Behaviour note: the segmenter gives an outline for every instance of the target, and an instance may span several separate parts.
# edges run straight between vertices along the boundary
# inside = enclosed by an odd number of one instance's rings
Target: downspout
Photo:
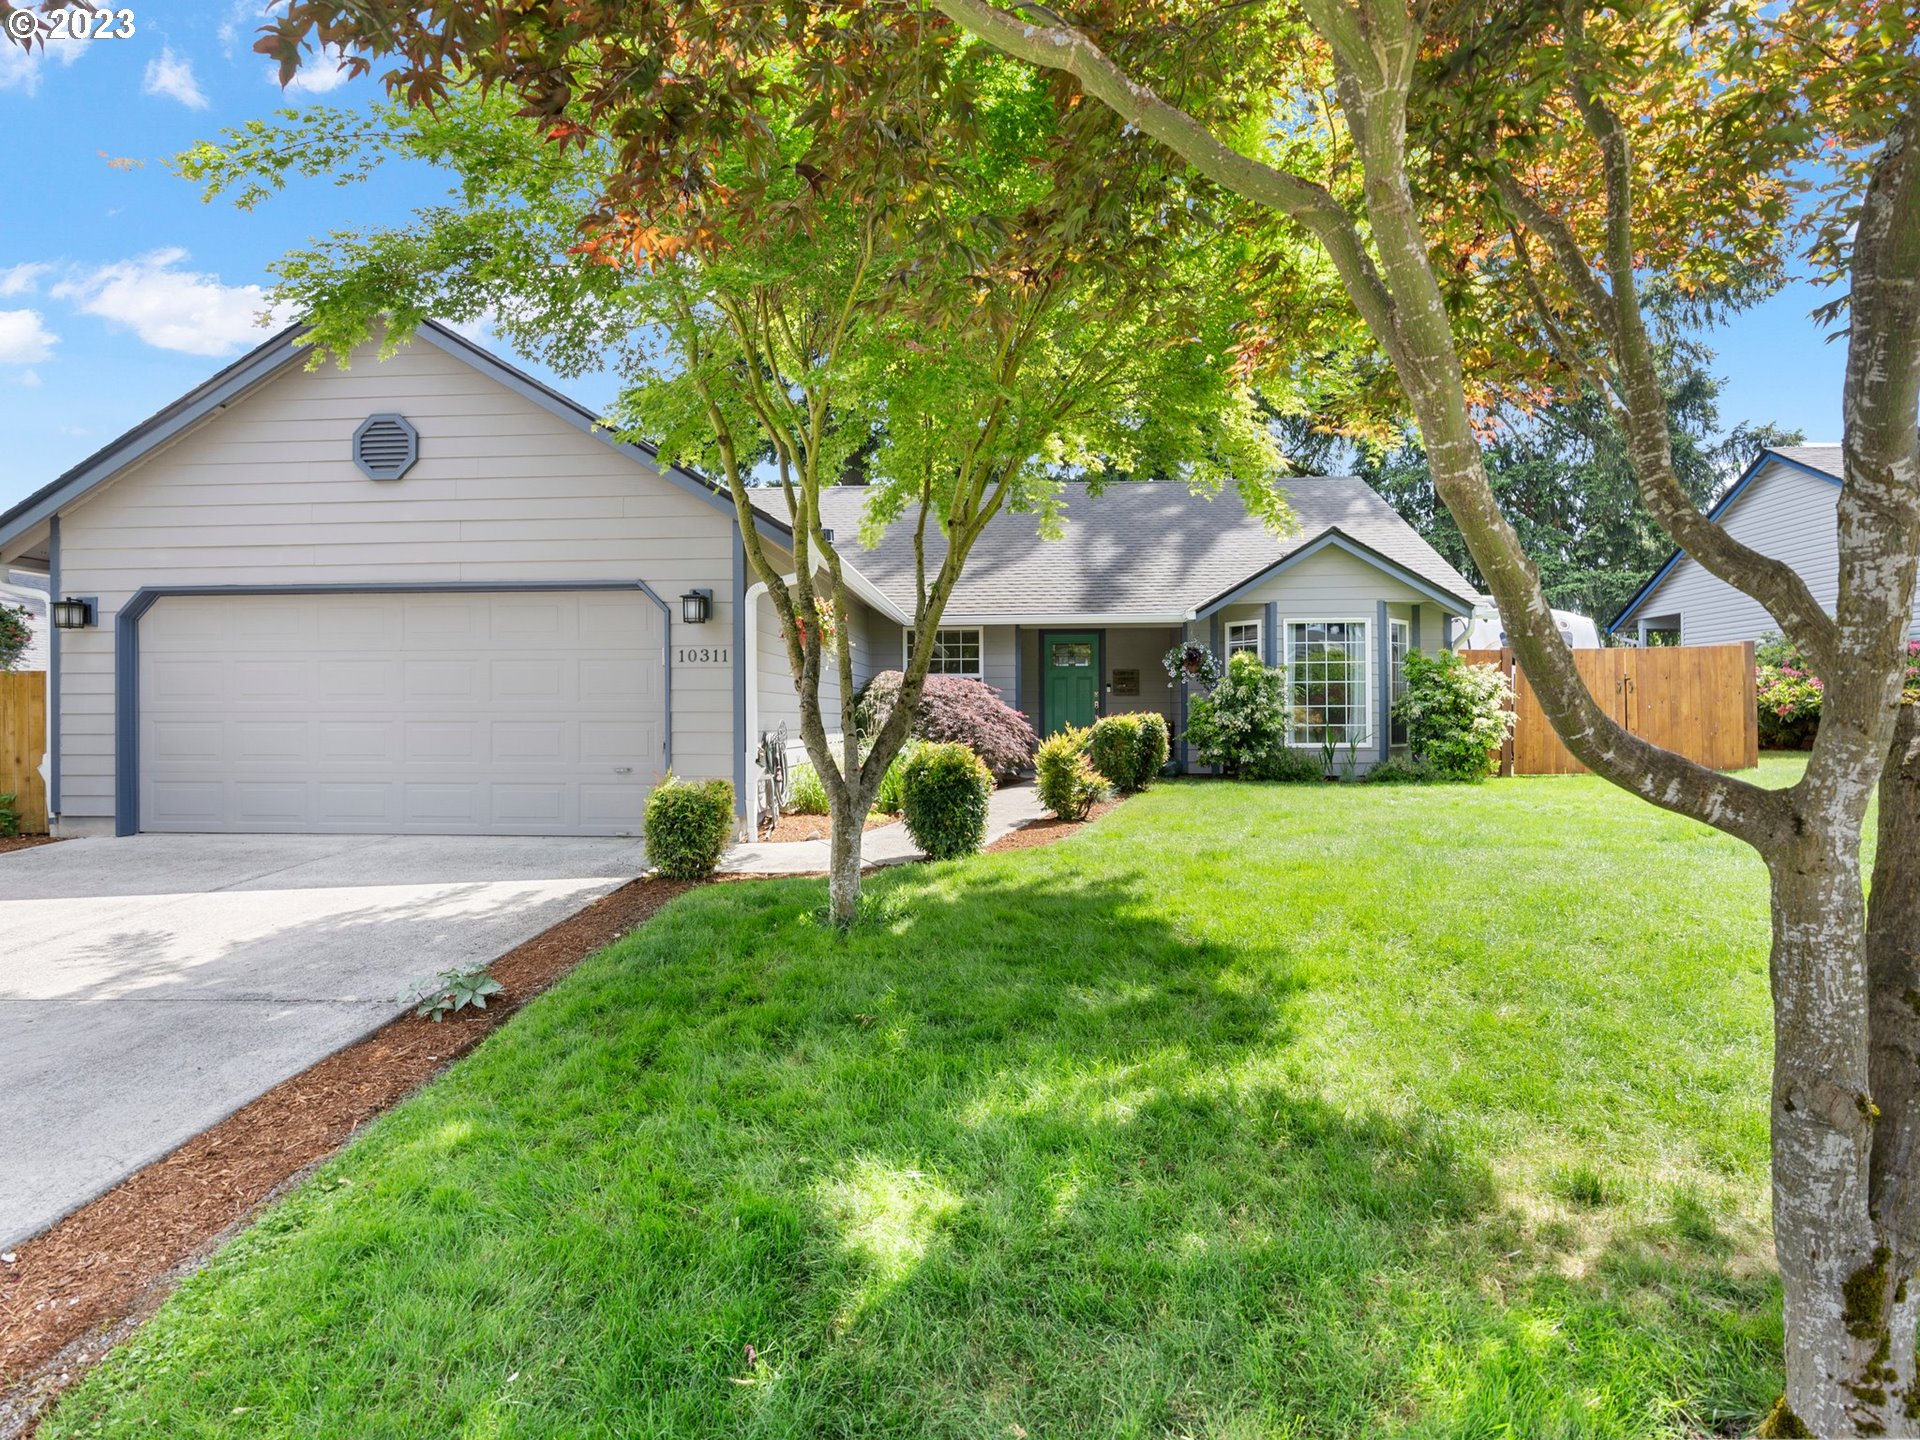
[[[768,592],[765,582],[757,582],[745,591],[742,602],[744,632],[744,739],[739,771],[746,777],[746,796],[742,810],[746,823],[748,840],[752,841],[758,834],[760,788],[755,757],[758,747],[759,725],[758,634],[758,602]]]

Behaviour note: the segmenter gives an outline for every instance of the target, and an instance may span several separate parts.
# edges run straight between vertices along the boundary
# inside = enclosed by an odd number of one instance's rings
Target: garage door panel
[[[322,721],[316,723],[317,757],[321,762],[368,766],[387,766],[400,760],[401,741],[400,728],[397,723],[370,721]]]
[[[356,659],[320,659],[315,662],[316,690],[324,703],[363,702],[386,702],[397,700],[401,693],[401,669],[398,660]]]
[[[484,757],[485,751],[479,722],[467,720],[409,722],[405,728],[404,752],[406,762],[413,765],[468,765]]]
[[[212,754],[193,757],[217,762],[227,755],[239,764],[298,764],[310,759],[312,748],[312,724],[307,721],[235,720],[219,728],[223,737],[215,742]]]
[[[406,825],[421,833],[456,833],[483,828],[487,817],[478,785],[467,783],[436,784],[413,782],[405,785],[403,791]]]
[[[166,597],[141,622],[140,772],[144,829],[361,833],[635,834],[641,829],[645,800],[662,761],[662,628],[657,608],[635,592],[502,592],[466,595]]]
[[[492,661],[489,668],[490,698],[509,706],[530,706],[546,709],[555,698],[571,703],[578,698],[578,687],[575,681],[576,660],[555,658],[516,659],[501,658]]]
[[[227,809],[235,818],[237,829],[283,829],[300,825],[310,813],[311,805],[310,785],[295,781],[261,781],[235,780],[230,787]]]

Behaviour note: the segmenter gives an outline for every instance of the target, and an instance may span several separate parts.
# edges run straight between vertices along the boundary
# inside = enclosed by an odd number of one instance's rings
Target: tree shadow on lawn
[[[1491,1157],[1457,1150],[1437,1120],[1327,1103],[1292,1050],[1292,1000],[1304,985],[1286,934],[1230,950],[1179,930],[1151,902],[1156,876],[1011,858],[876,877],[861,925],[842,937],[814,919],[824,886],[802,881],[714,887],[686,896],[536,1004],[235,1243],[61,1412],[47,1435],[79,1434],[88,1418],[157,1420],[161,1433],[381,1435],[1651,1435],[1727,1427],[1763,1408],[1776,1389],[1776,1291],[1695,1213],[1652,1227],[1586,1217],[1605,1237],[1578,1268],[1495,1190]]]

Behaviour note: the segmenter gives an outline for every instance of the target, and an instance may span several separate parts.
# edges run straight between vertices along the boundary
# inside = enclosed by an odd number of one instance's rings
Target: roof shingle
[[[1042,540],[1033,514],[1002,513],[994,518],[976,544],[946,611],[954,619],[1010,622],[1025,616],[1093,615],[1157,620],[1193,612],[1333,529],[1470,606],[1475,589],[1362,480],[1352,477],[1301,477],[1275,482],[1291,503],[1299,525],[1284,537],[1268,530],[1231,487],[1209,498],[1174,482],[1115,482],[1094,497],[1082,483],[1067,485],[1063,538]],[[856,539],[869,490],[841,485],[822,493],[822,522],[834,531],[846,560],[909,614],[915,604],[912,527],[897,522],[870,551]],[[755,499],[770,517],[786,523],[785,503],[777,490]],[[944,554],[944,540],[929,536],[929,567]]]

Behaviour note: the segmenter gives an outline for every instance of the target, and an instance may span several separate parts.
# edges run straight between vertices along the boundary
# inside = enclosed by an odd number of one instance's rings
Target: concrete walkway
[[[722,857],[720,873],[773,875],[821,873],[829,869],[830,847],[826,839],[790,842],[737,844]],[[990,799],[986,840],[987,845],[1048,814],[1040,804],[1033,785],[1024,783],[999,788]],[[924,853],[913,843],[902,822],[866,831],[862,851],[863,863],[870,868],[924,859]]]
[[[479,838],[143,835],[121,839],[74,840],[0,855],[0,1243],[3,1250],[40,1230],[272,1087],[403,1013],[402,990],[442,969],[488,963],[645,871],[643,847],[633,840]]]

